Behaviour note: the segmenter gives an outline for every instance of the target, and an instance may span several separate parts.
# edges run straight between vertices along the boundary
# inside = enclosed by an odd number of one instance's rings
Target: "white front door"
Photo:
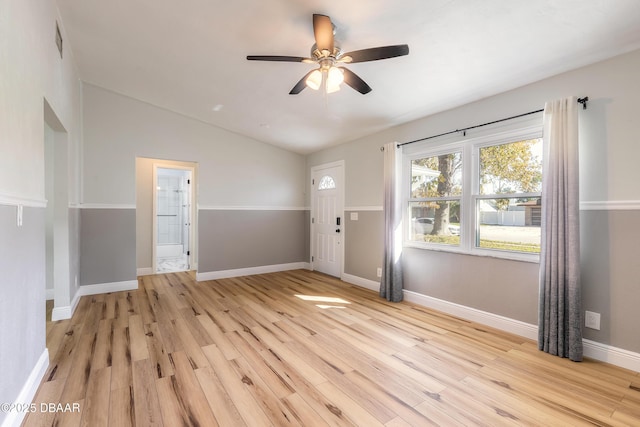
[[[343,164],[341,162],[312,168],[311,173],[311,193],[312,197],[311,228],[312,232],[311,241],[312,269],[337,277],[341,277],[343,252],[343,231],[344,225],[343,208]]]

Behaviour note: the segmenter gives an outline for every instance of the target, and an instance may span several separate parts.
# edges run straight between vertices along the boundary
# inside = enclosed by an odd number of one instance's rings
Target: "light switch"
[[[17,225],[18,227],[22,227],[23,223],[23,205],[18,205],[17,208]]]
[[[358,219],[358,212],[351,212],[350,215],[350,220],[355,221],[359,220]]]

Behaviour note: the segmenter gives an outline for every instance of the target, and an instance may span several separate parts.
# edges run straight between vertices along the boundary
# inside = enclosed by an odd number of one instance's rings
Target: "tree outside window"
[[[462,157],[461,152],[452,152],[418,159],[412,161],[412,196],[414,200],[411,204],[412,226],[412,235],[415,240],[436,243],[459,244],[460,226],[460,200],[462,193]]]
[[[526,129],[448,144],[446,149],[441,146],[426,147],[424,155],[414,154],[410,158],[411,178],[407,204],[408,240],[421,246],[431,247],[435,245],[444,249],[473,253],[492,254],[520,259],[533,259],[529,254],[537,254],[540,250],[542,159],[541,127],[533,126]],[[473,184],[468,188],[463,188],[463,183]],[[507,253],[521,253],[515,256]]]

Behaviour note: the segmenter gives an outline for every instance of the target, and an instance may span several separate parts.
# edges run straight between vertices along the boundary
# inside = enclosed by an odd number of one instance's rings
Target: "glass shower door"
[[[190,214],[189,191],[188,187],[190,171],[175,169],[157,168],[156,197],[157,234],[156,261],[156,272],[160,273],[178,271],[184,271],[189,269],[189,254]]]

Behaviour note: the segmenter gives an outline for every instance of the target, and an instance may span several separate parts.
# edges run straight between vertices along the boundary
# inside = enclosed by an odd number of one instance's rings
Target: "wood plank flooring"
[[[379,298],[377,294],[321,274],[302,270],[196,283],[191,273],[180,273],[139,277],[139,290],[83,297],[72,319],[47,323],[47,342],[52,361],[34,401],[39,409],[42,403],[76,404],[79,412],[39,411],[27,415],[24,426],[301,426],[467,426],[536,425],[547,426],[592,425],[610,426],[640,425],[640,374],[593,360],[577,363],[538,352],[535,342],[407,303],[391,304]]]

